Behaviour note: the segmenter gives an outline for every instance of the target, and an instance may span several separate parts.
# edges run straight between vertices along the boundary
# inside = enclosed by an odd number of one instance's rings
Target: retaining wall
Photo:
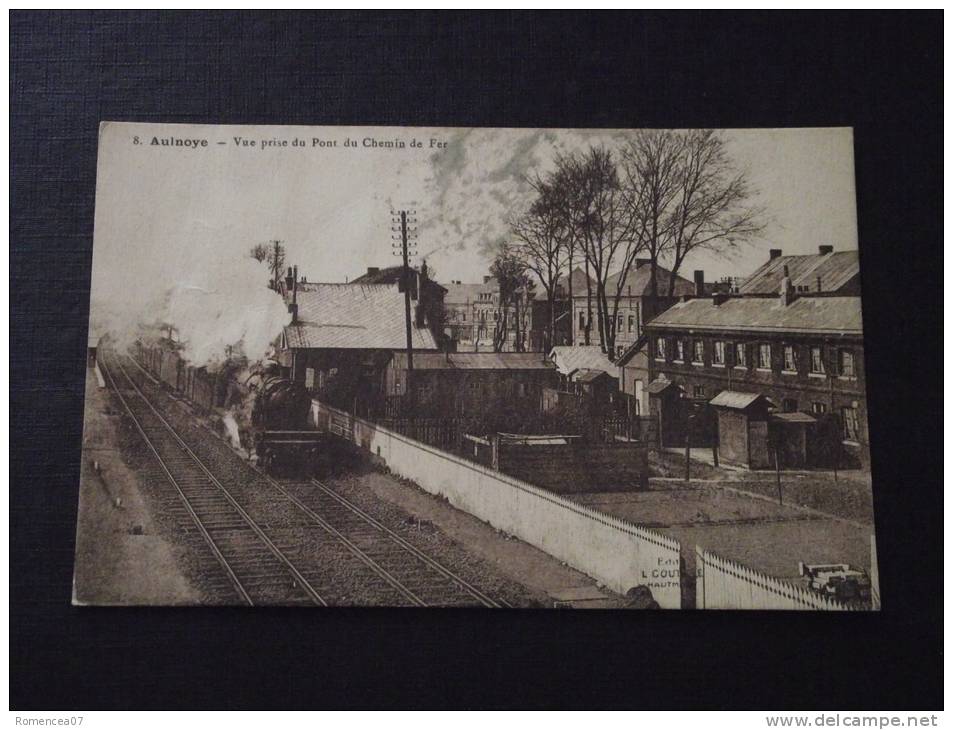
[[[475,516],[496,528],[518,537],[592,577],[620,594],[637,585],[648,585],[661,608],[681,608],[679,543],[674,539],[579,504],[529,483],[431,447],[314,400],[312,410],[315,423],[345,438],[378,458],[395,473],[414,482],[427,492],[445,497],[452,505]]]

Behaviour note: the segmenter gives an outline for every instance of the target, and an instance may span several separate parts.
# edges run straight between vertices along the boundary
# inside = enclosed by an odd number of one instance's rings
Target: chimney
[[[769,249],[769,260],[772,260],[781,256],[782,254],[782,249]]]
[[[367,267],[367,276],[372,276],[377,274],[381,271],[379,267]]]
[[[290,291],[294,284],[293,272],[291,267],[289,267],[285,279],[286,291]]]
[[[719,306],[729,299],[729,294],[724,291],[717,291],[713,294],[712,301],[715,306]]]
[[[705,291],[704,270],[694,270],[694,277],[695,297],[705,297]]]
[[[635,262],[635,268],[638,269],[645,265],[649,265],[651,263],[651,259],[647,258],[636,258],[634,264]]]
[[[781,280],[780,291],[780,299],[782,306],[787,306],[793,302],[795,298],[795,292],[789,274],[788,266],[786,264],[783,268],[783,276]]]
[[[833,245],[819,245],[818,250],[820,255],[825,255],[833,253]]]

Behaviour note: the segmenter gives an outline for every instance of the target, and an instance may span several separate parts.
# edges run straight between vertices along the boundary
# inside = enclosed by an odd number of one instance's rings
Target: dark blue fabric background
[[[11,704],[13,708],[433,706],[831,708],[937,706],[940,702],[940,496],[939,259],[941,14],[895,15],[382,14],[54,13],[11,13]],[[879,615],[654,614],[561,612],[136,610],[76,609],[69,606],[81,436],[98,122],[103,120],[221,123],[542,126],[754,126],[843,125],[855,126],[868,380],[884,611]]]

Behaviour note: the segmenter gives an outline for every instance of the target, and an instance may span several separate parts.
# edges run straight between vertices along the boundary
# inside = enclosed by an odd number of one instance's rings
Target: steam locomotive
[[[244,381],[251,402],[249,423],[243,424],[249,440],[261,466],[269,472],[310,472],[316,467],[321,453],[323,433],[314,429],[307,421],[312,401],[306,389],[285,376],[280,366],[272,361],[265,361]]]

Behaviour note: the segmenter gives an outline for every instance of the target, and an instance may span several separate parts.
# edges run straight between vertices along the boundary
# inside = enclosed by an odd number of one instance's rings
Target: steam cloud
[[[157,327],[162,324],[172,325],[176,330],[175,338],[182,345],[181,356],[192,365],[214,368],[224,362],[229,351],[234,355],[244,355],[251,361],[263,359],[290,317],[281,295],[265,286],[269,275],[265,265],[247,257],[230,261],[227,266],[207,266],[191,268],[181,273],[172,284],[151,294],[131,290],[123,296],[114,293],[111,301],[94,300],[91,320],[96,333],[108,333],[123,348],[137,339],[151,339],[162,334]]]

